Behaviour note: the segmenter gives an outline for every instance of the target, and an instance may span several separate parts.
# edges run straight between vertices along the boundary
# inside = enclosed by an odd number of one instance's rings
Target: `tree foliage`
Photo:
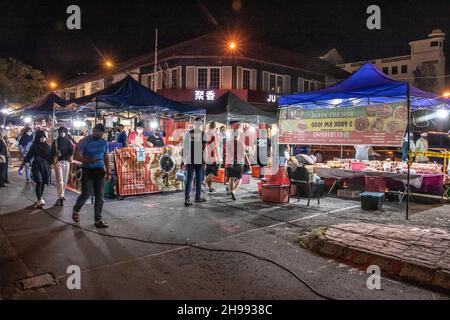
[[[9,102],[24,103],[28,103],[32,102],[46,91],[47,83],[42,72],[32,67],[12,58],[8,58],[6,59],[0,58],[0,102],[4,102],[6,98]]]

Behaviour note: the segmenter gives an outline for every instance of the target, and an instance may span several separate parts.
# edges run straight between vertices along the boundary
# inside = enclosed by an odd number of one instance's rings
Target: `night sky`
[[[78,73],[91,71],[98,68],[104,56],[119,62],[154,49],[154,28],[159,27],[159,44],[160,48],[219,29],[227,32],[234,31],[248,39],[260,41],[282,48],[298,51],[307,54],[324,51],[335,46],[346,61],[409,54],[408,41],[425,37],[434,28],[440,28],[450,37],[450,0],[406,1],[395,0],[385,1],[346,0],[324,1],[319,0],[263,1],[229,0],[205,1],[183,0],[175,1],[127,0],[63,1],[0,0],[0,57],[14,57],[43,70],[47,77],[65,80],[72,78]],[[82,12],[82,30],[71,31],[66,29],[66,7],[71,4],[80,5]],[[371,4],[380,5],[382,12],[382,30],[369,31],[366,27],[366,7]],[[211,13],[219,26],[214,25],[202,5]],[[446,41],[445,50],[450,53],[450,41]]]

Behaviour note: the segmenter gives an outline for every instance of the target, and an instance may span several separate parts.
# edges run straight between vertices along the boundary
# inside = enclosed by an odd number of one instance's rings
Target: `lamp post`
[[[409,220],[409,210],[410,190],[410,176],[411,160],[412,158],[410,152],[410,139],[411,141],[410,134],[411,130],[410,125],[411,110],[410,99],[410,87],[409,82],[406,82],[406,86],[407,106],[407,135],[408,139],[407,142],[407,175],[407,185],[406,183],[407,191],[406,212],[406,220]]]

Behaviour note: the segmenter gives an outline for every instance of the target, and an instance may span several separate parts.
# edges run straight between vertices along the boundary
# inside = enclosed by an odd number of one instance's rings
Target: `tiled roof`
[[[265,62],[303,70],[308,72],[331,75],[337,78],[345,78],[349,76],[349,73],[322,60],[314,57],[307,57],[302,54],[283,49],[275,48],[261,43],[253,42],[238,43],[237,48],[233,54],[227,49],[225,38],[220,32],[212,32],[193,39],[189,40],[158,50],[158,61],[164,60],[173,57],[194,57],[209,56],[230,57],[256,60],[261,62]],[[103,71],[94,72],[72,80],[65,83],[61,87],[66,87],[94,80],[129,70],[144,66],[149,66],[154,64],[154,52],[141,55],[117,65],[115,69],[107,72]]]

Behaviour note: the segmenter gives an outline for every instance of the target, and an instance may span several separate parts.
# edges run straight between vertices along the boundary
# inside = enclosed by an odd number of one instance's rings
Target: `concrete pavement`
[[[403,223],[403,213],[394,206],[382,214],[361,212],[358,202],[325,197],[318,208],[314,202],[308,209],[305,202],[277,205],[262,203],[256,193],[256,185],[243,186],[235,203],[225,196],[223,186],[216,184],[218,191],[208,202],[184,208],[182,193],[154,195],[106,201],[104,215],[111,227],[106,230],[96,230],[93,226],[93,207],[89,203],[81,212],[81,224],[92,233],[55,220],[52,216],[71,223],[71,211],[76,195],[68,192],[65,208],[51,207],[55,200],[55,188],[46,188],[47,212],[31,209],[34,194],[32,188],[12,172],[13,186],[0,189],[0,294],[5,299],[270,299],[319,299],[319,297],[288,272],[273,264],[242,253],[206,251],[191,248],[186,245],[195,243],[207,248],[240,250],[269,259],[289,269],[321,293],[337,299],[444,299],[449,298],[441,292],[383,278],[381,291],[368,290],[366,286],[367,273],[344,264],[319,256],[297,246],[298,237],[316,227],[357,219],[367,219]],[[444,213],[449,208],[436,205],[416,205],[412,218],[423,219],[422,224],[450,224]],[[54,273],[59,285],[37,290],[22,291],[14,284],[17,280],[44,273]],[[69,290],[66,285],[68,265],[78,265],[81,269],[81,290]],[[169,243],[174,245],[154,244],[102,236],[95,232]]]

